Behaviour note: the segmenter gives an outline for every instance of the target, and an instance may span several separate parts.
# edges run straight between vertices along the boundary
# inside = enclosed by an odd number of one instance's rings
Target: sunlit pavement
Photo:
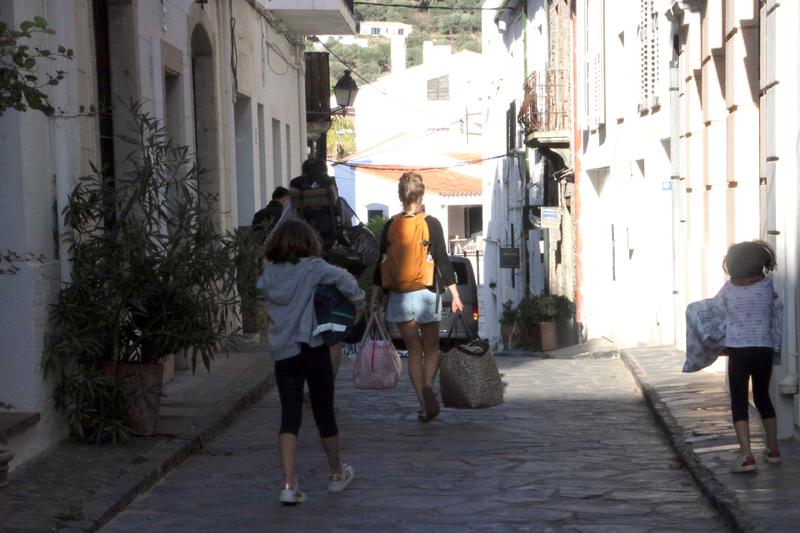
[[[498,363],[507,385],[505,405],[487,410],[463,411],[445,409],[433,423],[423,424],[416,420],[417,409],[406,374],[397,389],[389,391],[361,391],[351,387],[348,363],[342,366],[337,385],[338,420],[343,441],[343,459],[356,468],[356,479],[344,493],[327,493],[327,470],[309,408],[306,412],[301,437],[298,474],[309,501],[294,507],[283,507],[277,502],[281,480],[277,449],[279,407],[275,391],[240,417],[230,429],[145,494],[102,530],[110,532],[145,531],[419,531],[724,531],[724,527],[674,455],[620,359],[576,360],[546,360],[522,357],[498,357]]]

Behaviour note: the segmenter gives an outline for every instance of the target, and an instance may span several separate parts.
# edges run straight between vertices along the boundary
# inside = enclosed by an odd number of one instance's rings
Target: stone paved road
[[[209,447],[160,482],[102,530],[106,532],[326,531],[405,532],[530,531],[578,532],[635,531],[725,531],[725,527],[700,494],[686,471],[680,468],[660,429],[656,426],[631,377],[619,360],[546,360],[521,358],[498,358],[507,385],[505,405],[490,410],[460,411],[445,409],[433,424],[419,424],[408,381],[391,391],[362,391],[353,389],[348,380],[349,366],[342,366],[337,394],[345,460],[355,466],[357,477],[345,493],[327,493],[326,470],[309,409],[301,433],[299,475],[309,501],[297,507],[281,507],[277,501],[280,480],[275,433],[279,414],[275,392],[245,414]]]

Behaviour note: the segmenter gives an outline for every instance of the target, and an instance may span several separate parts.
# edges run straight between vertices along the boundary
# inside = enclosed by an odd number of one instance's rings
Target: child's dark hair
[[[321,255],[321,245],[316,231],[307,223],[301,220],[286,220],[278,225],[275,229],[266,250],[266,259],[273,263],[297,263],[302,257],[316,257]]]
[[[734,244],[730,246],[726,255],[723,261],[723,270],[733,279],[738,279],[762,275],[775,269],[776,265],[776,258],[775,253],[771,246],[766,242],[761,240],[754,240]]]

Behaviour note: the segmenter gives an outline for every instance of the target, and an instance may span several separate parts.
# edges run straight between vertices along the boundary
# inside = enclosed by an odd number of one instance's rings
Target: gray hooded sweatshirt
[[[268,323],[267,347],[275,361],[287,359],[300,353],[300,343],[305,343],[312,347],[323,345],[321,336],[311,334],[316,326],[313,298],[317,286],[321,284],[333,284],[359,311],[365,307],[364,291],[360,289],[354,277],[344,269],[330,265],[319,257],[301,258],[298,263],[266,263],[262,274],[257,283],[257,288],[261,290],[267,305]]]

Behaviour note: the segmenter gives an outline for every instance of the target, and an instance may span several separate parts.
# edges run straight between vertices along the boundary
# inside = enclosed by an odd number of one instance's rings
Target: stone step
[[[28,429],[34,426],[39,422],[41,417],[39,412],[4,411],[0,411],[0,442],[8,442],[14,436],[21,434]]]

